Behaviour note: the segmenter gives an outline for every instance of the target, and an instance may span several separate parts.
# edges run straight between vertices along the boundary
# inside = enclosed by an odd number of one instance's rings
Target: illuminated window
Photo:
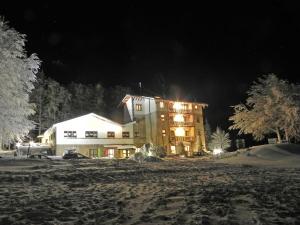
[[[184,122],[184,116],[181,114],[176,114],[173,120],[175,121],[173,122]]]
[[[176,154],[176,147],[175,146],[171,146],[171,152],[172,154]]]
[[[182,106],[183,110],[187,110],[188,108],[188,104],[183,104]]]
[[[113,158],[114,156],[114,149],[108,149],[108,156],[109,158]]]
[[[184,147],[185,151],[190,151],[190,146],[186,146]]]
[[[71,138],[76,138],[77,136],[77,132],[75,131],[64,131],[64,137]]]
[[[160,118],[161,116],[161,121],[165,121],[165,116],[166,115],[162,114],[161,114]]]
[[[164,108],[164,102],[161,101],[160,104],[160,108]]]
[[[98,132],[96,131],[85,131],[85,137],[88,138],[97,138]]]
[[[142,104],[136,104],[136,111],[142,111]]]
[[[195,109],[198,109],[198,107],[199,106],[195,105]]]
[[[130,132],[122,132],[122,137],[125,138],[129,138],[130,136]]]
[[[162,135],[165,136],[166,136],[166,130],[164,128],[162,131]]]
[[[182,108],[182,104],[180,102],[176,102],[173,104],[173,108],[176,110],[181,110]]]
[[[114,138],[115,136],[115,132],[109,131],[107,133],[107,137],[110,138]]]
[[[98,156],[98,150],[96,149],[89,149],[89,157],[92,158],[97,158]]]
[[[181,137],[185,136],[185,132],[184,128],[180,127],[178,128],[176,128],[175,132],[175,136],[180,137]]]

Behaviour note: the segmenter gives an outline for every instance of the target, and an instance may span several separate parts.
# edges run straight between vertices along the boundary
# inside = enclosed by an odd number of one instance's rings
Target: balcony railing
[[[191,136],[177,137],[179,136],[174,136],[169,138],[171,139],[169,140],[174,141],[181,141],[192,142],[196,139],[195,138]]]
[[[175,127],[180,126],[194,126],[194,123],[190,121],[179,122],[170,120],[169,123],[170,126],[177,126]]]
[[[191,113],[194,111],[191,109],[181,109],[169,108],[169,112],[184,113]]]

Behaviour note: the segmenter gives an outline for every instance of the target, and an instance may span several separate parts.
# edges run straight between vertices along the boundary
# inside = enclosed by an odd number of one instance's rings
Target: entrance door
[[[129,156],[129,150],[122,150],[122,157],[124,158],[128,158]]]
[[[114,158],[114,149],[108,149],[108,157],[110,158]]]
[[[90,158],[94,158],[98,157],[98,150],[96,149],[89,149],[89,156]]]
[[[191,156],[190,146],[185,146],[184,149],[185,147],[185,151],[186,151],[188,156]]]

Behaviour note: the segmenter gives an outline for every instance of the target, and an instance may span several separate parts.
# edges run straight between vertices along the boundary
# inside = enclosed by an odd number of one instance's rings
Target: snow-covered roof
[[[100,116],[94,113],[91,113],[81,116],[71,119],[64,121],[63,121],[52,125],[55,126],[68,122],[69,122],[80,119],[87,117],[94,117],[104,122],[114,124],[120,126],[122,125],[118,123],[106,118],[102,116]]]
[[[208,105],[207,103],[199,102],[194,102],[182,100],[178,100],[166,99],[161,98],[157,96],[153,97],[146,96],[142,96],[126,94],[124,98],[122,99],[121,103],[125,104],[130,98],[133,98],[134,100],[138,100],[140,101],[144,99],[144,98],[151,99],[161,99],[159,100],[164,101],[177,102],[175,101],[186,103],[199,104],[203,106],[203,107],[207,107]]]

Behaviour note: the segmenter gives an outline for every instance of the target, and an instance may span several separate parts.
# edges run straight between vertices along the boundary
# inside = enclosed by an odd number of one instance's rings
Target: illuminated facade
[[[177,154],[182,151],[182,147],[188,156],[193,155],[193,152],[197,152],[201,150],[206,150],[206,144],[205,140],[203,110],[208,104],[193,102],[187,102],[168,100],[157,97],[153,98],[151,97],[126,95],[122,101],[124,105],[124,120],[127,122],[137,122],[133,124],[134,142],[135,146],[139,147],[145,143],[149,143],[150,142],[156,145],[165,147],[168,155]]]
[[[44,133],[42,139],[42,143],[50,145],[57,155],[62,155],[66,149],[73,149],[82,154],[92,158],[104,157],[113,158],[124,158],[129,156],[135,152],[135,146],[133,146],[134,141],[133,136],[133,128],[134,122],[129,123],[122,125],[106,118],[92,113],[59,123],[55,124]]]

